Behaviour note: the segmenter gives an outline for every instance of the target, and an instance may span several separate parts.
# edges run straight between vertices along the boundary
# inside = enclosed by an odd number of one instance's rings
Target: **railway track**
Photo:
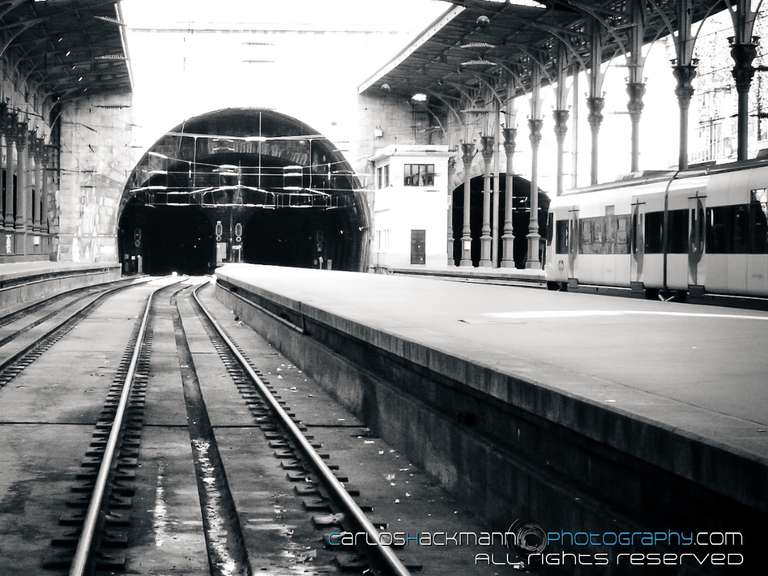
[[[137,284],[136,280],[119,280],[98,285],[71,290],[33,303],[0,318],[0,328],[2,332],[0,339],[0,388],[4,387],[64,336],[106,299],[116,293]],[[147,282],[148,278],[137,282]]]
[[[380,489],[369,489],[378,476],[394,492],[394,474],[362,473],[360,458],[384,459],[385,450],[354,455],[350,461],[350,446],[356,450],[380,442],[360,422],[347,416],[347,423],[334,408],[306,411],[308,393],[297,405],[274,362],[285,362],[226,317],[219,303],[199,293],[209,282],[195,279],[153,279],[104,306],[88,323],[76,324],[106,298],[128,286],[119,285],[54,301],[63,310],[39,309],[36,314],[49,317],[21,335],[37,335],[36,344],[7,366],[7,377],[17,377],[37,357],[42,362],[16,384],[1,392],[24,409],[0,411],[0,435],[30,447],[25,457],[12,447],[11,463],[28,461],[30,455],[63,452],[61,463],[34,472],[42,484],[53,478],[58,484],[39,499],[40,516],[49,518],[41,551],[45,573],[73,576],[130,573],[196,576],[249,576],[264,573],[407,575],[422,570],[420,552],[395,549],[383,538],[391,527],[381,514],[403,526],[400,507],[381,500]],[[48,372],[74,351],[82,363],[89,355],[88,343],[114,324],[115,330],[74,378],[65,381]],[[33,572],[35,559],[2,560],[8,509],[0,499],[0,573],[17,561]],[[411,466],[393,459],[389,465],[400,471],[404,490],[416,490]],[[375,500],[362,499],[360,487],[351,483],[346,471],[353,471]],[[328,541],[333,533],[356,534],[354,544]],[[421,526],[420,515],[410,515],[410,526]],[[35,416],[34,407],[45,407],[46,415]],[[63,346],[42,354],[61,339]],[[57,448],[59,436],[69,444]],[[75,328],[72,339],[63,336]]]
[[[189,286],[175,284],[154,289],[148,297],[94,428],[92,437],[66,504],[70,511],[60,517],[61,534],[51,542],[55,550],[43,565],[50,570],[66,571],[69,576],[120,572],[128,567],[131,543],[128,536],[132,519],[143,512],[133,508],[137,473],[142,463],[141,446],[147,385],[151,381],[152,327],[154,320],[171,316],[177,351],[210,575],[248,576],[254,573],[237,511],[224,464],[209,416],[185,324],[199,320],[253,418],[253,428],[261,432],[285,474],[277,490],[295,492],[296,498],[305,498],[306,522],[315,524],[314,543],[321,543],[327,529],[364,531],[370,545],[345,550],[339,555],[336,569],[405,576],[411,573],[389,546],[380,545],[378,528],[345,487],[345,478],[301,423],[295,421],[263,374],[259,373],[200,300],[197,293],[204,284]]]

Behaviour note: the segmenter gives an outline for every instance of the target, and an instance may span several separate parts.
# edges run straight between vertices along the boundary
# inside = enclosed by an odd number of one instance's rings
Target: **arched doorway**
[[[514,259],[516,268],[525,268],[527,252],[527,239],[529,220],[530,181],[516,175],[513,179],[513,205]],[[473,266],[478,266],[480,258],[483,203],[483,175],[470,178],[470,223],[472,243],[471,255]],[[463,223],[464,191],[463,184],[452,191],[452,221],[454,241],[453,259],[457,266],[461,260],[461,240]],[[504,210],[506,199],[506,175],[502,173],[499,185],[499,211],[498,218],[499,226],[497,258],[496,266],[500,265],[503,254],[501,237],[504,225]],[[539,189],[539,231],[542,247],[547,237],[549,198],[547,194]],[[490,184],[493,189],[493,176]],[[539,253],[546,253],[542,248]]]
[[[121,261],[126,272],[144,271],[155,275],[170,272],[197,274],[212,271],[219,263],[244,262],[278,265],[358,270],[367,268],[368,210],[359,181],[341,153],[326,138],[294,118],[270,110],[228,109],[193,118],[167,133],[144,156],[132,174],[121,201],[118,232]]]

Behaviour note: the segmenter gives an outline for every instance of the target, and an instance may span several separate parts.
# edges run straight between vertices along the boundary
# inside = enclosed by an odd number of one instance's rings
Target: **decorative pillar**
[[[531,171],[530,194],[529,206],[530,210],[529,223],[529,233],[527,234],[528,246],[526,262],[526,268],[540,269],[539,249],[538,200],[538,151],[542,136],[541,131],[544,122],[540,116],[540,104],[541,69],[539,63],[534,63],[531,72],[531,116],[528,120],[531,146],[532,166]]]
[[[675,93],[677,97],[680,111],[679,130],[680,134],[679,153],[679,161],[678,166],[681,171],[688,167],[688,127],[689,107],[694,91],[692,82],[696,75],[696,62],[692,60],[692,63],[685,65],[676,64],[673,68],[673,72],[677,82]]]
[[[42,187],[42,203],[41,226],[41,231],[47,234],[51,232],[50,227],[50,221],[49,212],[50,204],[49,195],[50,191],[48,170],[49,170],[51,158],[50,159],[49,147],[45,145],[43,140],[41,147],[41,165]]]
[[[629,72],[626,89],[629,99],[627,106],[631,122],[631,172],[637,174],[640,170],[639,159],[640,155],[639,124],[644,106],[643,98],[647,89],[643,80],[643,72],[645,61],[642,51],[645,38],[645,27],[646,15],[645,0],[632,0],[629,6],[630,14],[630,50],[626,60]]]
[[[640,153],[639,132],[639,124],[644,106],[643,97],[646,91],[646,85],[642,82],[627,82],[627,92],[629,96],[629,100],[627,106],[631,121],[631,172],[635,173],[639,172],[639,157]]]
[[[752,62],[757,55],[758,37],[752,37],[752,42],[746,43],[740,43],[731,37],[731,55],[735,64],[732,72],[735,82],[738,95],[738,135],[737,139],[738,145],[737,160],[742,161],[748,159],[749,129],[749,93],[751,82],[755,72]]]
[[[587,97],[587,105],[589,110],[588,121],[591,131],[591,164],[590,181],[593,186],[598,183],[598,165],[599,143],[599,131],[603,118],[602,111],[604,107],[604,97]]]
[[[502,259],[501,266],[507,268],[515,268],[514,255],[513,211],[513,203],[514,199],[513,184],[514,177],[513,166],[513,155],[515,151],[517,130],[514,128],[504,128],[503,132],[504,140],[504,148],[506,156],[506,188],[505,199],[504,222],[502,241]]]
[[[17,200],[17,207],[15,224],[17,229],[22,229],[26,228],[26,218],[28,206],[26,191],[27,150],[26,143],[26,124],[19,122],[17,128],[16,148],[17,154],[16,170],[17,180],[16,194]]]
[[[492,238],[491,233],[490,211],[491,197],[490,169],[493,156],[494,136],[482,136],[481,139],[482,146],[481,150],[484,161],[483,186],[483,217],[481,233],[481,246],[480,267],[488,267],[492,266],[491,253]]]
[[[587,105],[589,112],[587,119],[591,129],[591,158],[590,181],[592,185],[597,184],[598,180],[599,130],[603,119],[602,111],[605,103],[602,93],[602,87],[604,76],[601,66],[603,54],[601,28],[601,23],[595,19],[591,19],[590,25],[591,63],[589,77],[589,91],[587,99]]]
[[[36,232],[42,231],[43,213],[43,193],[42,162],[42,143],[40,139],[35,139],[34,146],[34,158],[35,162],[34,181],[34,188],[36,192],[36,205],[34,208],[35,219],[34,217],[33,227]]]
[[[556,192],[557,196],[562,195],[563,191],[564,163],[564,141],[568,130],[567,123],[569,116],[569,111],[566,109],[553,110],[553,115],[555,123],[554,129],[556,137],[557,147],[557,163],[556,186]]]
[[[538,151],[541,140],[541,132],[543,120],[539,118],[529,118],[530,139],[532,150],[532,165],[530,189],[530,209],[529,232],[527,236],[528,242],[528,251],[526,263],[526,268],[540,268],[539,249],[540,234],[538,232],[539,228],[538,219]]]
[[[14,209],[13,206],[14,199],[13,178],[15,170],[15,121],[10,114],[5,113],[3,120],[3,128],[5,139],[6,152],[5,159],[6,180],[4,222],[5,227],[10,230],[15,227]]]
[[[25,214],[26,228],[29,233],[33,232],[34,228],[35,197],[34,190],[34,173],[36,169],[34,159],[34,152],[35,132],[28,131],[24,134],[25,142],[25,166],[26,170],[24,182],[26,188],[23,188],[26,206]]]
[[[500,157],[498,144],[500,139],[494,140],[494,152],[493,183],[491,213],[492,236],[491,253],[492,266],[497,267],[499,260],[499,213],[500,191]],[[495,123],[494,132],[498,133],[500,126],[500,107],[497,102],[495,109]]]
[[[455,164],[456,160],[454,156],[451,156],[448,160],[447,196],[447,266],[455,266],[454,255],[453,215],[453,178],[455,174]]]
[[[695,43],[695,37],[692,33],[692,22],[693,0],[678,0],[676,4],[676,10],[678,33],[675,39],[675,45],[677,58],[672,61],[673,67],[673,73],[677,82],[675,93],[677,97],[680,111],[679,128],[679,159],[678,166],[681,171],[688,167],[688,119],[690,102],[694,92],[692,82],[696,75],[697,60],[692,57]]]
[[[475,146],[473,142],[461,143],[463,166],[464,164],[464,183],[462,235],[461,240],[462,241],[460,266],[465,267],[472,266],[471,251],[471,243],[472,245],[470,222],[470,210],[471,200],[470,196],[471,186],[471,167],[475,154]]]

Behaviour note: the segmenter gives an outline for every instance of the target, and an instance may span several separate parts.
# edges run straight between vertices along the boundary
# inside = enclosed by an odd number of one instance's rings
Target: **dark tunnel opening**
[[[529,207],[530,191],[530,182],[519,176],[513,176],[513,207],[512,220],[515,239],[513,245],[515,266],[520,269],[525,268],[528,243],[527,238],[530,215]],[[471,257],[474,266],[478,266],[481,254],[481,241],[483,210],[483,176],[476,176],[470,179],[470,225],[472,242]],[[461,259],[461,239],[463,223],[464,189],[462,184],[452,191],[452,221],[454,241],[453,258],[457,266]],[[545,245],[548,234],[548,212],[550,200],[548,195],[539,189],[539,208],[540,260],[543,264],[546,252]],[[506,176],[499,179],[499,206],[498,218],[499,226],[503,231],[506,194]],[[502,237],[500,232],[497,242],[498,247],[496,266],[500,265],[502,257]]]
[[[217,112],[198,117],[167,133],[140,162],[130,179],[123,198],[118,234],[120,255],[124,273],[166,274],[170,272],[189,274],[208,274],[224,263],[241,262],[286,266],[365,270],[367,254],[368,211],[360,185],[350,166],[330,142],[301,122],[275,112],[237,109]]]

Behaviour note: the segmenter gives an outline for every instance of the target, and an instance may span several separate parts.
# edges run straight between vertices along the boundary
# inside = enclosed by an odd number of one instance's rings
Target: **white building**
[[[444,267],[446,262],[448,194],[448,161],[450,154],[446,145],[390,145],[376,152],[372,158],[375,191],[371,265],[375,268],[399,268],[411,266]]]

